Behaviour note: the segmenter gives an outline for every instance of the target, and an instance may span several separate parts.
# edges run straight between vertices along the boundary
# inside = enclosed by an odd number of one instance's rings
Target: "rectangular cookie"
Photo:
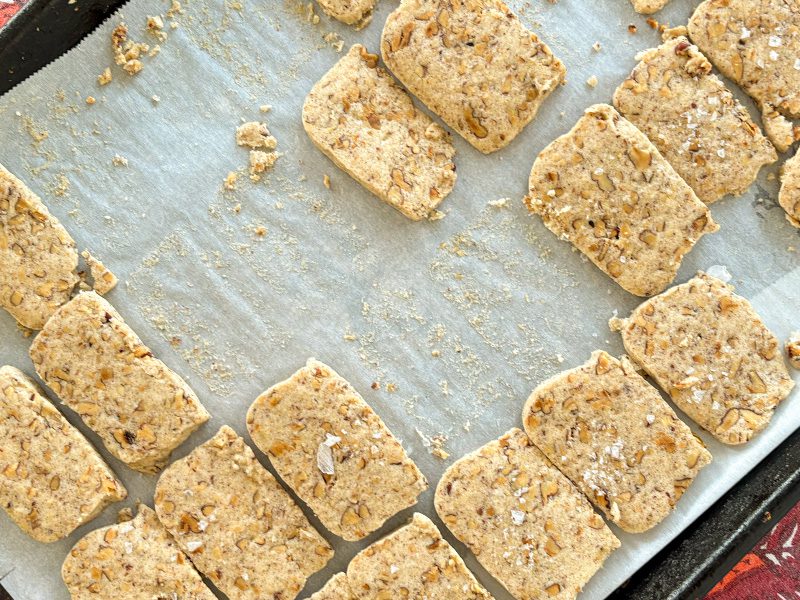
[[[152,354],[111,305],[93,291],[80,294],[57,311],[34,340],[29,351],[37,373],[68,407],[76,411],[88,426],[98,434],[111,454],[132,468],[145,473],[154,473],[162,468],[172,451],[209,418],[209,414],[186,383]]]
[[[331,578],[322,589],[311,596],[308,600],[355,600],[349,585],[347,577],[345,573],[338,573]]]
[[[273,386],[256,399],[247,413],[247,428],[256,446],[267,455],[278,474],[311,509],[327,529],[348,541],[359,540],[380,527],[390,517],[417,502],[417,496],[428,487],[426,479],[381,419],[350,384],[325,364],[310,358],[306,365],[286,380]]]
[[[780,151],[785,151],[797,138],[790,123],[783,117],[800,118],[800,12],[800,6],[796,1],[754,0],[707,0],[698,6],[689,21],[688,30],[691,39],[724,75],[742,87],[744,91],[754,99],[761,109],[767,134]]]
[[[620,331],[625,348],[630,357],[648,373],[682,411],[723,443],[738,444],[746,442],[767,426],[777,405],[789,394],[794,385],[785,365],[778,340],[767,328],[747,300],[733,293],[733,288],[719,280],[701,272],[693,279],[641,304],[627,319],[611,319],[611,329]]]
[[[378,57],[368,53],[362,45],[356,43],[312,89],[304,103],[302,114],[304,128],[314,144],[340,168],[371,192],[412,220],[426,219],[450,192],[455,184],[456,176],[453,160],[455,152],[447,132],[414,106],[412,99],[378,63]]]
[[[145,505],[139,505],[139,512],[133,520],[94,530],[79,540],[69,553],[63,564],[61,574],[73,600],[153,600],[157,599],[204,600],[216,600],[215,596],[203,582],[200,576],[158,519],[154,511]]]
[[[796,154],[784,163],[781,174],[781,185],[779,195],[779,203],[786,213],[786,220],[795,227],[800,228],[800,154]]]
[[[669,0],[631,0],[634,8],[638,13],[647,15],[656,13],[668,4]]]
[[[0,305],[10,313],[22,326],[32,329],[41,329],[56,309],[67,301],[79,280],[76,271],[78,264],[78,252],[74,241],[58,220],[48,210],[37,195],[32,192],[25,184],[0,165]]]
[[[375,0],[318,0],[319,5],[325,13],[343,23],[350,25],[354,25],[357,29],[361,29],[365,27],[371,22],[375,5]]]
[[[348,566],[347,575],[354,598],[358,600],[375,600],[400,598],[434,600],[493,600],[492,596],[481,586],[456,552],[442,536],[430,518],[415,512],[410,523],[369,546],[354,557]]]
[[[395,76],[428,107],[482,153],[491,153],[508,145],[536,115],[542,103],[558,85],[564,82],[566,71],[564,66],[537,36],[525,28],[516,15],[501,0],[470,0],[462,3],[449,0],[402,0],[399,7],[389,15],[383,30],[381,46],[382,58]]]
[[[666,517],[702,468],[711,462],[711,455],[650,384],[640,375],[625,357],[620,361],[602,351],[596,351],[584,365],[558,374],[537,387],[526,402],[522,416],[525,430],[532,442],[613,522],[629,533],[640,533],[653,527]]]
[[[570,132],[558,138],[541,152],[534,163],[529,180],[530,191],[525,200],[529,210],[540,215],[545,225],[560,238],[569,241],[629,293],[648,297],[665,289],[675,277],[683,257],[704,234],[716,231],[718,227],[707,208],[661,155],[644,134],[609,105],[599,104],[589,108]]]
[[[712,71],[711,64],[702,53],[683,36],[666,40],[660,47],[648,50],[641,55],[641,61],[615,92],[613,103],[617,110],[643,132],[704,203],[709,204],[728,194],[743,194],[756,178],[761,167],[777,160],[777,153],[745,109]]]
[[[155,509],[160,520],[199,570],[231,600],[270,598],[295,599],[309,576],[323,568],[333,555],[333,551],[271,474],[263,468],[245,442],[229,427],[223,426],[213,438],[196,448],[186,457],[171,464],[160,476],[155,491]]]
[[[41,542],[53,542],[67,536],[78,527],[92,520],[109,504],[124,499],[127,495],[126,489],[92,446],[45,397],[34,382],[14,367],[2,366],[0,372],[0,504],[19,527],[34,539]]]
[[[620,543],[591,505],[563,474],[550,463],[521,430],[514,428],[499,438],[456,461],[443,475],[438,485],[434,501],[437,512],[455,536],[475,554],[479,562],[518,600],[541,598],[574,598]]]

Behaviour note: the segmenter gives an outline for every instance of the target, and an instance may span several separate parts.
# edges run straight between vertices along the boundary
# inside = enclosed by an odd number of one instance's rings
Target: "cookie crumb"
[[[128,165],[128,160],[124,157],[121,156],[117,154],[112,159],[112,163],[114,166],[118,166],[127,167]]]
[[[277,146],[277,140],[271,134],[265,123],[253,121],[245,123],[236,129],[236,143],[240,146],[246,146],[255,149],[263,148],[267,150],[274,150]]]
[[[250,179],[253,181],[260,181],[262,174],[273,167],[279,155],[275,152],[266,152],[258,150],[251,150],[249,159],[250,169]]]
[[[111,82],[113,78],[111,70],[108,66],[97,78],[99,85],[104,86]]]
[[[329,190],[331,189],[331,185],[330,178],[328,174],[324,174],[323,177],[323,185]]]
[[[586,82],[589,87],[594,88],[597,86],[599,81],[596,75],[593,75],[587,79]]]
[[[86,97],[86,104],[90,105],[94,105],[96,103],[96,99],[92,96],[90,95]]]
[[[81,252],[81,255],[90,269],[90,274],[92,278],[92,289],[102,296],[106,294],[112,290],[118,284],[118,279],[104,264],[91,254],[89,250],[87,248]]]
[[[223,184],[224,188],[231,191],[238,189],[236,186],[238,178],[238,173],[234,171],[230,171],[226,177]]]
[[[592,48],[594,52],[598,53],[601,51],[602,47],[600,42],[598,41],[596,41],[592,46]]]

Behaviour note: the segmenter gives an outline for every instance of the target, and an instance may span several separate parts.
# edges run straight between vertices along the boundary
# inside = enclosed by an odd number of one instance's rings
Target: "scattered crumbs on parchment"
[[[56,181],[54,185],[50,190],[53,195],[59,197],[63,197],[69,194],[70,185],[70,181],[64,173],[60,173],[56,175]]]
[[[444,450],[444,446],[448,439],[448,436],[443,433],[439,433],[429,436],[424,433],[417,428],[416,432],[422,441],[423,446],[428,449],[431,455],[442,460],[447,460],[450,456],[448,452]]]
[[[599,81],[597,76],[596,75],[592,75],[586,80],[586,84],[591,88],[595,88],[598,85]]]
[[[99,85],[104,86],[108,84],[113,80],[113,76],[110,67],[106,67],[103,72],[99,75],[97,79]]]
[[[507,208],[510,198],[500,198],[502,199],[492,200],[488,202],[488,205],[494,208]]]
[[[276,138],[271,135],[266,123],[253,121],[244,123],[236,129],[235,137],[237,145],[249,148],[249,163],[250,179],[255,182],[260,181],[263,174],[272,169],[280,154],[274,151],[278,143]],[[233,188],[227,186],[228,180],[226,177],[225,187],[229,190],[235,189],[235,179],[233,183]]]
[[[123,157],[118,154],[114,154],[116,155],[112,159],[112,165],[119,167],[127,167],[129,163],[127,158]]]

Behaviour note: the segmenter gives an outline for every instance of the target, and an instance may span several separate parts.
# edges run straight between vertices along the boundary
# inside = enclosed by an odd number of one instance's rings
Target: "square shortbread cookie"
[[[800,228],[800,154],[796,154],[785,162],[782,168],[781,182],[781,186],[779,194],[779,203],[786,213],[786,219],[795,227]]]
[[[530,441],[523,431],[515,429],[455,462],[443,475],[438,485],[434,501],[437,512],[455,536],[473,552],[481,564],[518,600],[529,600],[552,597],[565,599],[574,598],[620,543],[591,505],[573,485]]]
[[[650,529],[666,517],[702,468],[711,462],[711,455],[650,384],[638,374],[627,358],[620,361],[601,351],[596,351],[584,365],[561,373],[539,385],[525,404],[522,416],[525,430],[532,442],[612,521],[628,532],[637,533]]]
[[[559,237],[569,241],[628,292],[640,296],[648,296],[662,291],[674,279],[683,257],[703,235],[718,230],[707,208],[660,154],[643,133],[609,106],[601,104],[590,107],[570,132],[555,140],[538,155],[530,175],[530,192],[525,201],[529,209],[541,216],[546,226]]]
[[[545,44],[523,26],[515,14],[500,0],[466,0],[462,2],[447,0],[402,0],[399,7],[388,17],[382,35],[381,56],[395,76],[426,105],[481,152],[490,153],[508,145],[535,116],[544,100],[565,79],[566,69]]]
[[[624,346],[631,358],[643,368],[687,415],[721,441],[728,444],[742,444],[767,426],[777,405],[789,394],[794,384],[787,371],[778,340],[767,328],[747,300],[733,293],[733,288],[713,277],[700,272],[697,277],[641,304],[627,319],[611,319],[612,329],[621,331]]]
[[[455,152],[447,132],[415,107],[410,96],[377,63],[378,57],[369,53],[357,43],[312,89],[305,101],[302,116],[304,128],[314,144],[338,166],[371,192],[413,220],[428,218],[453,188],[456,178],[453,160]]]
[[[349,383],[324,363],[310,359],[307,364],[288,379],[273,386],[256,399],[247,414],[247,427],[254,442],[269,458],[279,475],[314,512],[327,529],[349,541],[359,540],[380,527],[388,518],[417,502],[418,495],[427,488],[427,481],[380,418]]]

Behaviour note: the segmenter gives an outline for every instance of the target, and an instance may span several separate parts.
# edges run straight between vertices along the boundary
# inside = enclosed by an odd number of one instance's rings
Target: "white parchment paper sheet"
[[[227,423],[243,434],[246,409],[257,395],[314,356],[332,365],[363,394],[405,444],[432,484],[416,508],[435,519],[431,494],[442,472],[452,461],[517,425],[524,400],[536,384],[557,371],[583,363],[595,348],[622,353],[619,337],[608,331],[607,322],[615,310],[624,316],[639,302],[552,234],[521,203],[532,161],[545,144],[568,130],[589,104],[609,101],[613,90],[635,64],[634,55],[659,40],[626,0],[511,2],[525,23],[545,39],[567,66],[569,83],[547,100],[536,120],[505,150],[485,157],[456,136],[458,183],[441,207],[448,215],[437,222],[413,223],[367,193],[316,150],[303,132],[299,115],[303,98],[316,80],[341,56],[323,37],[330,32],[377,52],[381,26],[396,2],[381,0],[372,25],[359,33],[322,16],[318,25],[307,21],[302,4],[266,0],[190,0],[158,55],[134,78],[113,67],[114,82],[101,88],[95,79],[112,61],[108,34],[121,17],[115,17],[74,50],[0,99],[0,161],[37,191],[83,247],[89,246],[123,281],[108,297],[156,354],[187,379],[214,417],[174,454],[180,458]],[[751,299],[781,340],[800,324],[799,232],[788,225],[777,203],[776,165],[767,169],[749,194],[712,205],[722,231],[703,238],[684,263],[678,282],[711,265],[728,265],[740,293]],[[714,457],[667,521],[643,536],[617,533],[624,543],[587,587],[582,598],[602,599],[688,525],[800,424],[800,399],[797,392],[779,408],[771,426],[744,448],[725,448],[701,432]],[[62,542],[45,546],[31,540],[0,514],[0,577],[17,600],[67,600],[59,571],[68,549],[87,531],[114,521],[117,508],[152,499],[155,478],[135,473],[102,452],[130,490],[130,498]],[[243,175],[234,193],[221,189],[227,172],[245,167],[248,153],[234,144],[234,129],[242,120],[266,119],[284,154],[267,180],[254,185]],[[363,543],[345,543],[328,534],[337,551],[329,567],[311,579],[303,597],[316,590],[360,549],[408,519],[409,509]],[[0,314],[0,360],[32,373],[25,339],[7,314]],[[166,0],[134,0],[121,11],[134,39],[145,39],[145,16],[166,13]],[[499,600],[510,598],[462,545],[455,543],[471,568]],[[676,0],[658,18],[685,23],[695,2]],[[434,435],[446,436],[447,462],[431,456],[425,443]],[[66,411],[99,448],[98,438]],[[584,84],[592,74],[600,80],[595,89]],[[263,103],[275,107],[266,115],[258,111]],[[331,191],[323,187],[323,174],[330,175]],[[628,23],[638,24],[637,35],[628,34]],[[489,204],[507,197],[505,207]]]

